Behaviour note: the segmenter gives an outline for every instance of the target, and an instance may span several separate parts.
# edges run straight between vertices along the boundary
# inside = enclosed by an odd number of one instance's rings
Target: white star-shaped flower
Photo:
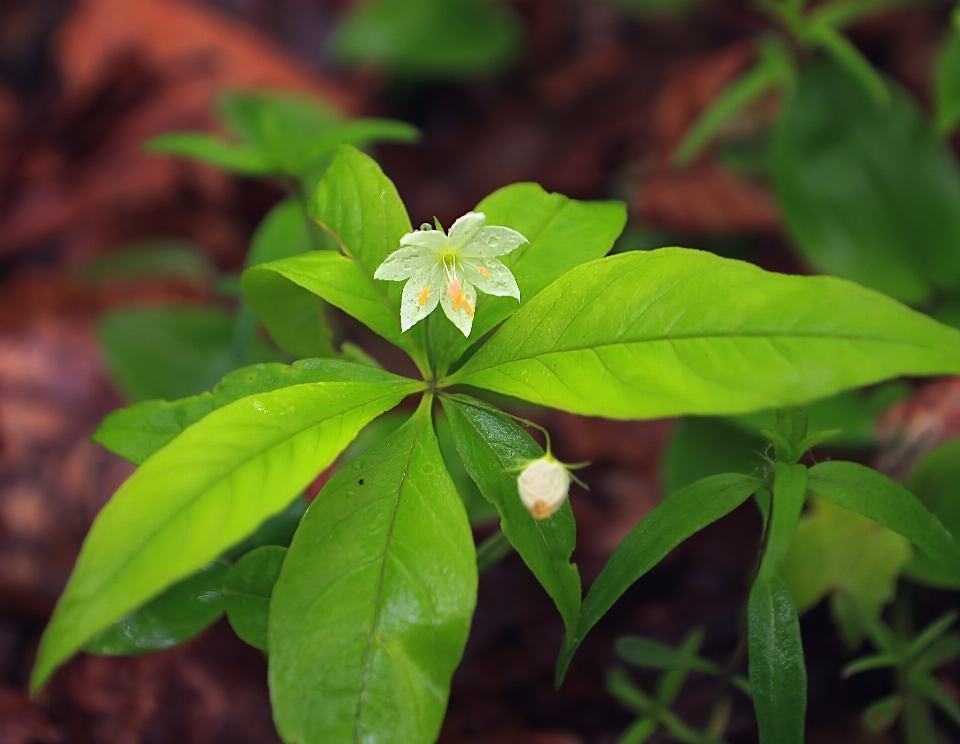
[[[471,212],[456,220],[446,235],[438,223],[436,231],[427,225],[402,237],[400,241],[401,248],[390,255],[376,270],[374,279],[407,282],[403,289],[401,305],[401,328],[404,332],[442,305],[445,314],[466,337],[471,333],[476,303],[477,289],[490,295],[510,296],[520,300],[520,292],[513,273],[495,257],[507,254],[528,241],[522,234],[505,227],[485,227],[485,214]]]

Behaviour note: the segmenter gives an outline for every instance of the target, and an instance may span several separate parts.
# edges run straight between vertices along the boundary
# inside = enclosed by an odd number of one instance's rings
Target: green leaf
[[[216,561],[201,568],[199,572],[174,585],[146,604],[120,618],[85,644],[82,650],[96,655],[133,655],[166,649],[187,641],[217,620],[225,609],[221,588],[230,569],[229,563]]]
[[[578,569],[569,562],[576,542],[576,524],[568,501],[549,519],[536,520],[522,504],[517,490],[516,473],[510,471],[524,461],[543,457],[543,450],[513,419],[481,402],[466,396],[442,396],[443,408],[462,462],[486,499],[495,505],[501,517],[501,529],[555,603],[570,634],[576,626],[581,597],[581,585]]]
[[[688,675],[689,670],[675,669],[662,674],[657,684],[656,695],[657,701],[663,709],[670,709],[679,695]],[[697,657],[705,634],[701,628],[694,628],[689,632],[680,645],[679,651],[689,657]]]
[[[840,674],[844,678],[848,678],[853,675],[867,671],[883,668],[897,667],[901,662],[900,658],[891,654],[883,653],[863,657],[856,660],[845,666]]]
[[[291,197],[278,202],[267,214],[258,226],[252,238],[246,261],[248,267],[301,254],[319,247],[313,232],[314,228],[307,218],[303,205],[299,199]]]
[[[890,103],[890,92],[882,75],[846,36],[829,26],[810,25],[808,39],[819,45],[831,58],[851,76],[876,103],[884,107]]]
[[[451,677],[463,651],[476,598],[477,576],[475,552],[466,513],[442,461],[430,420],[429,395],[411,421],[330,479],[309,510],[291,545],[272,598],[269,623],[270,685],[276,723],[284,740],[312,744],[377,740],[386,744],[432,744],[442,723]]]
[[[634,722],[621,736],[617,741],[617,744],[644,744],[656,731],[657,725],[655,720],[648,718],[643,718]]]
[[[864,611],[878,617],[884,605],[894,598],[896,587],[896,580],[912,553],[909,541],[900,535],[855,512],[818,497],[811,497],[809,508],[800,520],[794,539],[780,569],[780,575],[790,592],[795,605],[801,614],[815,606],[830,592],[844,590],[854,597]],[[834,617],[840,625],[844,639],[851,645],[860,637],[859,623],[846,612],[844,604],[835,602],[833,606]]]
[[[98,323],[98,334],[111,375],[126,396],[133,400],[160,398],[171,400],[198,393],[211,387],[228,372],[250,364],[278,360],[278,354],[263,343],[253,343],[238,349],[234,342],[234,324],[231,316],[220,310],[193,308],[143,308],[115,311],[106,315]]]
[[[269,518],[262,523],[253,534],[234,546],[225,553],[224,557],[230,559],[239,557],[259,548],[270,546],[288,547],[305,512],[307,504],[302,496],[291,502],[289,506],[281,512]]]
[[[772,515],[769,521],[767,543],[759,572],[759,579],[767,582],[776,576],[793,540],[807,493],[807,468],[800,464],[789,464],[779,461],[775,463],[773,489]]]
[[[903,707],[903,696],[895,694],[874,703],[863,713],[864,727],[872,734],[881,734],[890,729],[897,720]]]
[[[807,66],[781,114],[775,139],[774,175],[778,198],[794,242],[817,269],[865,284],[908,303],[923,303],[936,288],[952,288],[960,284],[960,253],[955,248],[960,242],[960,180],[954,160],[912,100],[899,87],[891,86],[889,103],[884,107],[875,103],[849,75],[832,63],[818,62]]]
[[[697,656],[695,652],[691,654],[679,649],[640,636],[626,636],[618,639],[615,646],[617,655],[625,661],[637,667],[653,669],[698,671],[717,676],[721,671],[717,665]]]
[[[347,14],[334,34],[333,49],[340,59],[352,64],[371,63],[383,65],[405,76],[439,78],[459,78],[500,70],[510,63],[517,53],[521,33],[518,20],[507,8],[488,0],[375,0],[370,3],[356,6]]]
[[[620,201],[584,202],[569,199],[561,194],[545,192],[537,183],[518,183],[497,190],[481,201],[474,210],[485,214],[487,225],[506,226],[519,232],[530,241],[500,259],[513,272],[521,292],[521,304],[512,298],[480,294],[477,299],[475,320],[470,338],[465,338],[452,324],[438,313],[430,319],[430,339],[439,374],[444,374],[469,347],[561,276],[578,265],[605,256],[612,248],[626,222],[626,206]]]
[[[289,91],[254,90],[230,90],[219,95],[216,104],[218,116],[236,138],[247,142],[266,152],[281,153],[288,151],[292,154],[320,132],[342,121],[342,114],[329,103],[319,98]]]
[[[488,522],[499,516],[496,505],[483,496],[478,486],[469,473],[461,458],[449,423],[442,409],[436,412],[434,423],[439,445],[447,470],[454,482],[463,502],[472,526]]]
[[[936,119],[939,132],[944,135],[951,133],[960,123],[960,14],[956,14],[944,46],[939,56],[936,69],[934,90],[936,105]]]
[[[633,583],[655,566],[675,547],[692,535],[736,508],[763,485],[759,479],[741,474],[722,474],[701,480],[670,496],[646,516],[618,546],[590,589],[581,607],[575,634],[566,638],[557,665],[557,684],[561,683],[574,653],[587,633]]]
[[[211,392],[172,402],[157,400],[145,401],[111,413],[103,421],[91,439],[136,465],[140,465],[152,454],[170,442],[185,429],[216,409],[247,396],[310,382],[401,382],[407,380],[375,368],[334,360],[302,360],[289,366],[280,364],[261,364],[238,370],[225,376]]]
[[[693,250],[675,248],[615,255],[574,268],[525,305],[496,332],[459,371],[441,382],[469,384],[580,414],[620,419],[652,418],[685,414],[728,414],[793,405],[899,375],[939,374],[960,372],[960,334],[877,293],[835,278],[787,276],[766,272],[752,265]]]
[[[513,552],[514,548],[501,530],[497,530],[496,532],[477,546],[477,570],[480,577]]]
[[[154,137],[146,142],[144,148],[148,153],[174,155],[201,161],[227,171],[244,175],[257,176],[267,175],[274,171],[275,167],[268,154],[256,147],[246,144],[232,144],[212,135],[194,132],[173,132]]]
[[[669,441],[664,459],[662,475],[665,491],[671,494],[696,481],[709,476],[730,472],[754,474],[760,471],[763,463],[762,454],[766,447],[764,440],[738,427],[732,426],[721,419],[698,417],[687,417],[678,422]]]
[[[223,597],[229,622],[238,636],[247,643],[263,651],[267,651],[267,636],[269,605],[273,588],[277,581],[287,552],[286,548],[278,546],[265,546],[247,553],[232,567],[223,584]]]
[[[922,653],[937,640],[941,638],[956,621],[959,614],[955,611],[945,614],[932,623],[913,639],[907,649],[906,654],[911,657],[919,656]]]
[[[914,667],[926,671],[930,671],[951,662],[960,656],[960,635],[952,633],[944,636],[931,644],[929,648],[920,655],[914,662]]]
[[[629,709],[638,714],[654,711],[657,707],[656,702],[634,684],[628,673],[620,668],[612,668],[605,676],[606,690],[622,704]]]
[[[239,399],[207,415],[150,458],[121,486],[97,517],[85,541],[73,573],[44,634],[32,678],[32,689],[37,690],[56,668],[105,627],[213,559],[253,531],[265,519],[283,510],[345,447],[364,425],[422,387],[414,382],[353,383],[321,382],[296,385]]]
[[[739,113],[771,90],[788,83],[794,74],[792,56],[775,37],[760,38],[758,45],[759,60],[756,65],[732,82],[704,112],[687,132],[673,154],[673,162],[682,166],[690,163],[722,128]]]
[[[960,549],[936,517],[928,511],[918,499],[901,486],[880,473],[856,463],[834,461],[818,464],[809,470],[809,490],[845,508],[861,513],[909,539],[953,577],[960,579]]]
[[[130,282],[161,277],[178,279],[194,284],[206,286],[214,274],[215,269],[202,250],[190,242],[173,239],[156,239],[140,241],[121,247],[86,261],[76,267],[75,276],[82,284],[102,285],[114,282]]]
[[[807,681],[798,618],[786,587],[777,576],[769,580],[757,579],[751,591],[748,605],[749,677],[758,724],[761,744],[803,744],[806,704],[806,691]]]
[[[945,691],[937,680],[929,674],[920,670],[915,669],[908,672],[908,681],[910,686],[930,700],[950,717],[954,723],[960,725],[960,705]]]

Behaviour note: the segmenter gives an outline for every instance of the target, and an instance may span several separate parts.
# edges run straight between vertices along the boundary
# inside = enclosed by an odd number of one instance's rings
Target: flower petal
[[[407,234],[401,238],[400,243],[403,246],[412,246],[438,253],[446,249],[449,243],[449,239],[442,231],[436,230],[418,230]]]
[[[515,278],[511,271],[501,262],[494,258],[462,258],[459,265],[464,276],[481,291],[487,294],[499,296],[510,296],[520,300],[520,291]]]
[[[528,241],[522,234],[509,228],[496,226],[494,227],[484,227],[473,240],[462,248],[461,255],[468,257],[492,257],[507,254]]]
[[[428,269],[432,266],[437,264],[437,258],[432,252],[425,252],[422,248],[414,247],[404,247],[390,254],[382,264],[375,270],[374,278],[379,280],[400,281],[406,280],[418,272]]]
[[[474,312],[476,305],[476,288],[467,280],[463,278],[459,280],[460,296],[459,303],[450,291],[451,285],[445,282],[440,301],[445,314],[465,336],[469,337],[472,328]]]
[[[483,213],[470,212],[456,220],[450,228],[448,233],[450,245],[455,248],[462,248],[475,239],[482,229],[486,219]]]
[[[411,277],[403,289],[400,309],[401,329],[403,333],[435,310],[445,289],[444,281],[444,275],[439,265],[435,264],[432,268],[419,272]]]

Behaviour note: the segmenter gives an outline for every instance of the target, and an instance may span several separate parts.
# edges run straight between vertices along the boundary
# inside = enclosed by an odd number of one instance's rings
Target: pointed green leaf
[[[442,723],[451,677],[463,651],[476,598],[477,574],[473,542],[465,510],[445,469],[430,422],[430,401],[427,397],[414,418],[334,476],[312,504],[290,548],[272,598],[269,621],[270,687],[278,730],[286,741],[315,744],[377,740],[386,744],[432,744]]]
[[[751,592],[748,605],[749,677],[758,724],[761,744],[803,744],[805,719],[807,681],[798,618],[787,589],[780,579],[775,576],[769,580],[757,580]]]
[[[794,242],[817,269],[865,284],[908,303],[922,303],[936,287],[953,289],[960,282],[960,181],[955,163],[916,104],[900,89],[892,84],[887,106],[876,104],[850,76],[834,64],[819,61],[807,66],[781,115],[775,139],[774,172],[777,195]]]
[[[666,645],[650,639],[638,636],[625,636],[618,639],[615,646],[617,655],[625,661],[640,668],[697,671],[713,675],[718,675],[722,672],[717,665],[699,657],[695,653],[688,653],[683,650]]]
[[[201,161],[230,172],[253,176],[270,174],[275,168],[268,154],[255,146],[244,144],[232,144],[216,136],[194,132],[172,132],[152,138],[144,145],[144,149],[149,153],[175,155]]]
[[[794,538],[807,493],[807,469],[804,465],[776,462],[774,473],[772,513],[768,526],[767,544],[759,572],[760,579],[767,581],[776,576]]]
[[[529,242],[499,259],[513,272],[521,293],[520,304],[513,298],[480,294],[477,299],[474,323],[470,338],[465,338],[446,318],[436,313],[430,320],[430,339],[439,374],[445,373],[469,347],[569,270],[583,263],[606,256],[623,230],[626,219],[625,204],[616,201],[580,202],[556,193],[548,193],[534,183],[518,183],[499,189],[482,200],[474,210],[486,214],[486,225],[505,226],[520,232]]]
[[[270,364],[255,365],[227,374],[217,385],[212,393],[206,393],[171,402],[160,400],[144,401],[111,413],[103,421],[90,439],[139,466],[152,454],[170,442],[185,429],[216,409],[247,396],[309,382],[399,382],[407,380],[375,368],[336,360],[324,359],[320,360],[303,360],[292,365]]]
[[[269,606],[273,588],[277,581],[287,552],[286,548],[278,546],[265,546],[247,553],[231,568],[223,584],[223,598],[229,622],[238,636],[247,643],[263,651],[267,651],[268,621]]]
[[[364,425],[421,387],[410,382],[352,383],[320,382],[297,385],[239,399],[207,415],[149,458],[121,487],[97,517],[85,541],[73,573],[44,634],[32,678],[32,689],[38,689],[55,669],[106,626],[212,560],[253,531],[265,519],[283,510],[321,470],[329,465]]]
[[[882,668],[895,667],[899,665],[901,660],[896,656],[886,653],[882,653],[859,658],[844,667],[841,673],[842,677],[846,678],[862,672]]]
[[[929,625],[911,641],[905,653],[910,657],[918,656],[942,636],[956,621],[959,614],[955,611],[947,613]]]
[[[949,663],[960,656],[960,634],[950,633],[935,641],[917,658],[913,665],[915,668],[925,671],[930,671]]]
[[[693,250],[674,248],[614,255],[571,270],[519,310],[457,372],[442,382],[474,385],[576,413],[621,419],[650,418],[683,414],[726,414],[793,405],[899,375],[960,373],[960,334],[879,294],[835,278],[774,275],[752,265]]]
[[[592,586],[582,604],[575,634],[566,638],[558,662],[556,679],[561,683],[574,653],[587,633],[633,583],[655,566],[675,547],[692,535],[736,508],[763,485],[760,480],[751,476],[736,474],[723,474],[703,479],[673,494],[646,516],[618,546]]]
[[[809,490],[843,507],[863,514],[907,538],[952,576],[960,580],[960,549],[937,518],[927,510],[919,500],[900,485],[870,468],[852,462],[832,461],[816,465],[809,471]]]
[[[467,471],[477,484],[482,494],[496,506],[501,518],[501,529],[555,603],[569,632],[573,632],[580,607],[581,587],[578,570],[570,561],[576,541],[576,523],[568,502],[549,519],[535,520],[522,504],[517,490],[516,472],[509,472],[524,460],[539,459],[544,451],[518,424],[505,414],[493,410],[486,404],[466,396],[444,396],[441,400],[458,451]]]
[[[221,590],[231,566],[223,561],[216,561],[205,566],[197,573],[172,586],[143,606],[120,618],[85,644],[82,650],[96,655],[133,655],[166,649],[187,641],[217,620],[224,610],[224,600]]]
[[[903,707],[903,697],[897,693],[874,703],[864,712],[863,717],[864,725],[871,734],[880,734],[889,730],[896,721]]]

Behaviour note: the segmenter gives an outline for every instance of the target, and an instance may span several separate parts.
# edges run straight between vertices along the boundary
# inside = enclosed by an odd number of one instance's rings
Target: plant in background
[[[571,561],[576,525],[567,501],[550,518],[535,520],[519,498],[516,468],[545,454],[519,423],[476,395],[489,391],[584,415],[633,420],[678,415],[730,415],[791,406],[896,376],[960,373],[960,333],[871,290],[835,278],[785,276],[698,251],[675,248],[606,256],[625,224],[625,208],[618,202],[577,202],[527,183],[504,187],[476,205],[487,226],[510,228],[530,241],[501,257],[520,288],[520,298],[478,295],[469,339],[440,312],[402,332],[402,287],[373,277],[413,228],[395,188],[372,160],[349,146],[340,146],[312,195],[308,212],[335,240],[340,250],[313,251],[250,267],[242,278],[245,299],[274,338],[311,344],[317,329],[294,323],[302,296],[321,297],[408,353],[422,379],[403,378],[372,365],[329,358],[249,367],[227,375],[214,391],[174,402],[147,401],[109,415],[96,439],[140,466],[97,517],[41,643],[32,681],[37,690],[65,660],[166,593],[243,554],[225,575],[222,593],[233,605],[231,619],[247,639],[266,639],[271,694],[278,731],[288,742],[431,742],[440,730],[452,674],[463,652],[476,600],[477,555],[466,512],[450,472],[457,467],[439,448],[433,417],[439,401],[463,468],[499,513],[503,534],[554,600],[568,630],[558,667],[558,682],[585,635],[626,588],[684,539],[757,493],[769,514],[763,560],[749,603],[750,682],[764,741],[781,729],[785,741],[802,741],[805,679],[796,614],[779,572],[808,491],[881,522],[916,543],[945,574],[960,577],[960,548],[915,497],[875,472],[853,463],[796,464],[804,449],[819,440],[807,436],[805,415],[789,408],[776,421],[776,465],[762,477],[730,473],[698,481],[669,497],[622,542],[582,603],[579,573]],[[238,544],[283,510],[344,450],[364,427],[412,395],[420,398],[407,421],[336,472],[298,523],[289,549],[254,552]]]
[[[306,217],[305,200],[328,165],[334,147],[346,143],[362,146],[378,141],[414,142],[419,132],[407,123],[378,119],[347,119],[321,100],[298,94],[262,91],[237,91],[221,95],[217,103],[218,119],[233,139],[192,132],[167,133],[149,141],[145,147],[150,152],[188,157],[240,175],[270,179],[290,194],[268,213],[254,233],[245,263],[246,267],[312,250],[336,248],[329,238]],[[274,338],[276,345],[265,342],[258,331],[256,319],[242,298],[236,311],[188,306],[131,308],[109,312],[99,323],[99,336],[111,374],[127,397],[135,401],[153,398],[175,399],[207,390],[229,371],[258,362],[286,361],[292,358],[337,356],[322,300],[306,297],[294,322],[313,328],[313,336],[300,335],[301,343],[291,347],[283,333]],[[128,278],[140,275],[183,275],[205,284],[217,272],[194,247],[165,241],[122,250],[85,269],[87,278]],[[217,280],[221,304],[235,300],[239,292],[238,277],[227,275]]]

